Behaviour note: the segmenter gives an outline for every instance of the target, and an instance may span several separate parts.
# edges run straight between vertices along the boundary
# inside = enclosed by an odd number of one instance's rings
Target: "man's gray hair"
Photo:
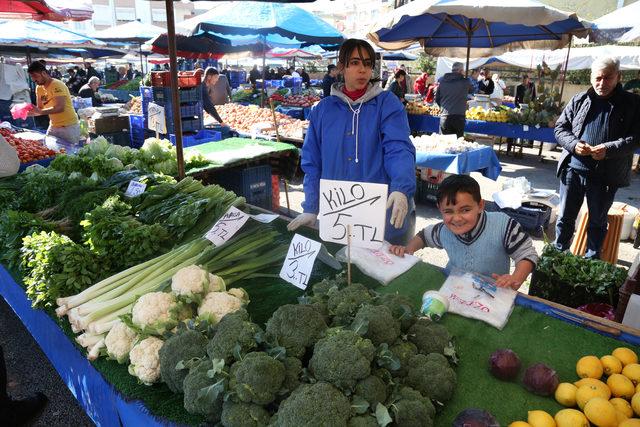
[[[94,76],[93,75],[90,79],[89,77],[88,84],[92,84],[96,82],[100,83],[100,79],[98,77]]]
[[[620,72],[620,63],[619,59],[611,57],[602,57],[595,59],[591,66],[591,71],[594,72],[604,70],[612,70],[616,72]]]
[[[459,72],[464,71],[464,64],[460,62],[454,62],[452,66],[451,72]]]

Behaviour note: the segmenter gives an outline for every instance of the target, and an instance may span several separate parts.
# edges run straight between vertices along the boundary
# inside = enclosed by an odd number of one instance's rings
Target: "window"
[[[129,7],[116,7],[116,19],[119,21],[134,21],[136,18],[135,8]]]
[[[166,11],[165,9],[152,9],[152,18],[154,22],[167,22]]]
[[[94,11],[92,16],[94,25],[107,25],[111,26],[113,24],[112,19],[112,15],[110,7],[105,5],[97,5],[93,4],[93,11]]]

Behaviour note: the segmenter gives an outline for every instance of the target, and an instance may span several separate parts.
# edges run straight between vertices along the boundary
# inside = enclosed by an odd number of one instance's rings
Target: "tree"
[[[436,68],[436,58],[426,54],[424,52],[420,52],[417,59],[418,63],[418,67],[422,72],[426,72],[430,75],[434,75]]]

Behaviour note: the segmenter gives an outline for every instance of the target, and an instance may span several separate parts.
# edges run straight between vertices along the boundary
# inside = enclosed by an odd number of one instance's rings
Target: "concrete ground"
[[[555,174],[557,162],[560,155],[560,150],[543,151],[543,163],[538,156],[538,146],[536,142],[536,148],[524,148],[522,157],[511,155],[506,155],[505,150],[506,145],[502,145],[502,150],[498,155],[503,170],[497,181],[486,178],[476,171],[470,174],[480,183],[483,199],[492,201],[492,193],[501,190],[501,186],[508,178],[525,177],[534,189],[547,189],[557,191],[559,182]],[[640,174],[633,172],[631,186],[619,190],[616,195],[615,201],[624,203],[640,208]],[[428,225],[440,222],[440,215],[434,203],[417,204],[417,217],[416,230],[420,230]],[[443,267],[447,264],[447,254],[441,250],[426,248],[417,253],[423,260],[432,264]],[[638,252],[633,246],[632,241],[622,241],[619,247],[619,264],[629,267]],[[294,182],[289,188],[289,197],[291,209],[297,212],[301,212],[301,204],[304,199],[301,183]],[[540,253],[544,244],[543,237],[533,237],[535,247]],[[286,207],[286,197],[281,185],[280,202],[281,207]],[[553,226],[546,231],[552,233],[547,237],[553,241],[554,235]]]

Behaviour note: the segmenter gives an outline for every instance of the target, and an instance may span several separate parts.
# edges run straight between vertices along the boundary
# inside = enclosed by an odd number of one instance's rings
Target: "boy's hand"
[[[516,290],[520,287],[523,281],[510,274],[499,275],[494,273],[491,277],[495,280],[496,286],[501,287],[506,287],[511,289]]]
[[[406,248],[404,246],[400,245],[391,245],[389,248],[389,252],[397,256],[403,258],[406,250]]]

